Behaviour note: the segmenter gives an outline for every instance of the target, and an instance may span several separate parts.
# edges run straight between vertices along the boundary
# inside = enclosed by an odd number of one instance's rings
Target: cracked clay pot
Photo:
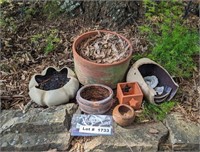
[[[123,127],[130,125],[134,120],[135,118],[135,113],[133,109],[133,108],[128,105],[124,104],[120,104],[116,106],[113,111],[113,118],[117,124]]]
[[[132,65],[127,74],[127,79],[126,77],[127,82],[138,82],[138,83],[140,86],[145,98],[149,101],[154,104],[157,104],[166,101],[170,101],[175,95],[177,91],[179,86],[178,85],[173,79],[171,75],[169,74],[167,70],[157,63],[147,58],[141,58]],[[162,94],[157,94],[156,90],[153,89],[149,84],[153,85],[153,87],[156,87],[152,84],[153,82],[156,83],[157,87],[164,90]],[[155,76],[159,79],[157,80],[156,81],[154,77],[152,80],[150,80],[150,78],[150,77]],[[146,79],[147,81],[144,80]],[[158,82],[158,86],[157,84]]]
[[[110,109],[112,105],[114,100],[113,99],[113,92],[111,88],[107,86],[100,84],[88,84],[79,89],[76,96],[76,99],[78,103],[81,110],[86,113],[91,114],[102,114],[106,112]]]

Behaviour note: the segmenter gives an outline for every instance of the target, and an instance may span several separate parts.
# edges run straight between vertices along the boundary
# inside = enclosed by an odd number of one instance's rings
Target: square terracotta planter
[[[121,104],[125,104],[129,105],[135,109],[136,110],[141,108],[141,106],[143,98],[143,94],[137,82],[126,82],[124,83],[118,83],[117,86],[117,97],[120,103]]]

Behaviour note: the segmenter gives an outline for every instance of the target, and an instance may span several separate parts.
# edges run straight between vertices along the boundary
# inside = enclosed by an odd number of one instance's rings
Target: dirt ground
[[[55,18],[50,20],[43,16],[35,16],[30,19],[26,19],[19,15],[17,11],[17,6],[4,8],[4,10],[10,18],[10,23],[1,29],[1,59],[0,68],[1,66],[0,75],[1,99],[1,109],[19,109],[23,110],[25,105],[31,100],[28,94],[28,85],[31,78],[35,73],[39,73],[48,66],[54,66],[60,68],[67,66],[73,69],[74,68],[72,50],[71,50],[74,39],[80,34],[89,30],[102,29],[102,27],[95,23],[87,22],[80,17],[69,19],[65,15],[61,15]],[[199,69],[194,69],[193,75],[190,79],[176,78],[176,80],[180,87],[176,95],[173,100],[179,102],[173,110],[182,112],[188,121],[194,121],[200,124],[199,108],[200,100],[199,95],[200,91],[199,80]],[[141,53],[148,50],[148,44],[144,36],[141,36],[138,31],[138,24],[142,24],[142,20],[138,20],[137,23],[125,27],[121,30],[116,31],[115,27],[107,29],[108,30],[115,31],[122,34],[130,40],[134,48],[134,53]],[[44,52],[46,43],[45,39],[50,35],[49,31],[54,31],[55,36],[60,41],[53,42],[54,46],[53,50],[47,54]],[[197,56],[196,61],[199,65],[199,60]],[[34,36],[38,36],[37,39],[33,40]],[[9,11],[14,10],[16,11]]]

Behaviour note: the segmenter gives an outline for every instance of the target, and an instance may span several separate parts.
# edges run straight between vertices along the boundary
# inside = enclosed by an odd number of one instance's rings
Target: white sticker
[[[107,127],[93,126],[80,126],[79,131],[80,132],[84,133],[99,134],[109,135],[112,134],[111,131],[111,127]]]

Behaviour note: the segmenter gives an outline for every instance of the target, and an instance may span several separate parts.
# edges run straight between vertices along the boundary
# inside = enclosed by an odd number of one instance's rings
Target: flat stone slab
[[[66,132],[59,133],[53,134],[50,132],[48,133],[29,133],[17,134],[11,133],[7,134],[2,137],[1,146],[1,150],[4,151],[44,151],[55,148],[59,150],[66,150],[69,146],[71,140],[70,133]]]
[[[48,150],[51,148],[56,148],[59,150],[66,150],[70,143],[71,139],[70,134],[68,131],[70,126],[72,114],[77,110],[78,106],[72,103],[56,107],[51,107],[46,109],[38,108],[29,109],[26,114],[19,110],[4,110],[1,112],[0,121],[1,129],[0,127],[1,139],[1,149],[6,151],[13,150],[22,151],[22,150],[26,151],[35,150]]]
[[[134,125],[127,128],[123,128],[115,124],[114,126],[115,132],[116,133],[112,136],[104,136],[94,137],[91,141],[84,143],[84,148],[85,152],[126,152],[149,151],[154,152],[158,151],[159,144],[164,140],[166,140],[168,134],[168,130],[167,129],[161,122],[157,122],[158,123],[156,123],[134,124]]]
[[[194,122],[186,122],[183,117],[182,114],[178,113],[172,113],[168,115],[165,121],[166,125],[169,130],[169,141],[171,145],[173,151],[200,151],[200,132],[200,128],[199,124],[195,124]]]

